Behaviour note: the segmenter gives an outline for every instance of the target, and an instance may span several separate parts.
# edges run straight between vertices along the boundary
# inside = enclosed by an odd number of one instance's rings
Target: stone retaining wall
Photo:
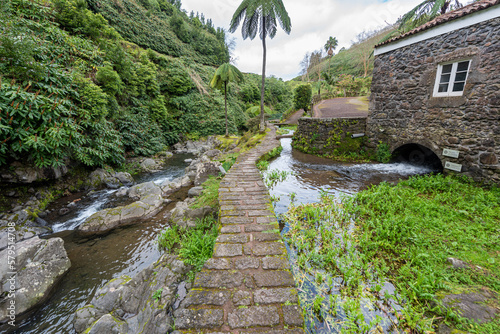
[[[298,127],[293,137],[292,146],[297,149],[303,152],[321,155],[327,155],[336,150],[340,151],[344,150],[348,151],[352,145],[358,146],[363,143],[366,138],[361,137],[356,139],[351,138],[352,134],[366,133],[366,118],[300,118],[298,122]]]
[[[462,172],[473,177],[477,180],[500,182],[500,78],[498,71],[500,67],[500,17],[435,37],[382,54],[375,57],[367,130],[369,137],[373,143],[381,141],[389,144],[393,150],[405,144],[416,143],[431,149],[441,160],[444,166],[448,162],[462,165]],[[463,95],[455,97],[432,97],[438,64],[471,59],[470,69]],[[443,156],[444,150],[455,150],[459,152],[458,158]]]

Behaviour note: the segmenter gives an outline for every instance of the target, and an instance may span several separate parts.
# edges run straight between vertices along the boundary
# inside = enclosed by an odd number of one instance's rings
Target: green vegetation
[[[65,0],[12,0],[2,4],[0,46],[0,166],[6,166],[15,161],[24,161],[40,167],[60,166],[72,160],[90,167],[122,164],[128,156],[150,156],[160,152],[181,139],[226,133],[224,106],[227,102],[227,130],[230,134],[249,129],[247,122],[252,116],[244,112],[253,101],[253,89],[259,89],[254,75],[246,75],[251,79],[240,87],[235,82],[227,85],[227,100],[219,91],[210,89],[209,84],[215,73],[214,67],[229,60],[224,30],[214,28],[212,22],[193,13],[189,16],[181,10],[179,1],[161,0],[157,1]],[[291,92],[282,80],[267,78],[266,104],[273,113],[280,114],[291,106]]]
[[[307,112],[310,108],[312,95],[312,89],[311,85],[307,84],[303,84],[305,85],[300,85],[295,88],[294,93],[294,107],[296,110],[303,109]]]
[[[217,69],[212,80],[210,84],[212,88],[222,89],[222,87],[224,88],[225,114],[225,123],[226,129],[225,136],[227,137],[229,136],[228,129],[227,103],[227,87],[228,83],[233,81],[240,82],[244,80],[243,74],[234,66],[229,63],[224,63]]]
[[[196,198],[196,200],[191,206],[191,208],[198,208],[206,206],[209,206],[213,208],[218,208],[218,193],[221,177],[215,177],[211,176],[209,179],[202,184],[203,190],[202,194]]]
[[[345,131],[345,126],[355,125],[358,121],[343,120],[332,124],[334,128],[329,132],[325,143],[320,146],[317,145],[316,140],[321,137],[317,131],[311,135],[295,133],[292,143],[292,147],[302,152],[339,161],[348,162],[369,162],[375,160],[375,152],[367,146],[367,137],[352,138],[350,133]]]
[[[276,35],[277,29],[277,20],[285,32],[289,34],[291,30],[291,21],[283,4],[282,0],[243,0],[233,15],[230,25],[229,31],[234,33],[243,19],[242,32],[243,39],[249,37],[253,40],[259,30],[259,36],[262,40],[263,48],[263,58],[262,75],[260,111],[259,131],[264,134],[265,128],[264,112],[266,68],[266,37],[268,36],[272,39]]]
[[[158,237],[158,246],[160,250],[169,250],[170,252],[177,253],[184,262],[194,267],[191,276],[195,273],[199,271],[207,260],[212,257],[215,241],[218,235],[218,225],[217,220],[211,217],[208,217],[198,222],[194,228],[181,228],[175,225],[162,231]]]
[[[160,288],[154,292],[152,296],[152,298],[154,301],[158,301],[161,297],[162,291],[163,293],[163,288]]]
[[[391,161],[392,155],[389,145],[385,143],[380,142],[377,146],[376,153],[376,160],[382,163],[387,163]]]
[[[267,171],[264,174],[264,181],[268,189],[272,189],[275,185],[286,180],[287,177],[292,174],[291,172],[287,171],[282,171],[275,169]]]
[[[440,322],[473,333],[492,333],[500,330],[498,321],[479,325],[460,317],[456,312],[440,307],[442,297],[447,294],[472,292],[481,289],[500,292],[500,265],[499,227],[500,215],[500,191],[498,187],[483,189],[464,180],[449,176],[433,175],[421,177],[414,177],[395,186],[384,183],[361,192],[351,198],[344,198],[340,204],[332,197],[322,192],[320,203],[292,206],[285,216],[291,228],[285,237],[296,253],[296,279],[301,290],[301,304],[305,309],[311,322],[318,324],[324,322],[344,333],[368,332],[382,322],[382,318],[366,319],[366,311],[385,309],[385,319],[399,330],[417,332],[432,332]],[[451,256],[467,263],[467,268],[453,269],[445,260]],[[384,282],[390,282],[397,288],[394,294],[382,289]],[[340,283],[340,294],[331,289]],[[402,308],[399,312],[393,307],[398,303]],[[492,300],[493,305],[498,305],[498,300]],[[338,314],[344,314],[344,318],[338,318]],[[334,283],[338,277],[342,279]]]

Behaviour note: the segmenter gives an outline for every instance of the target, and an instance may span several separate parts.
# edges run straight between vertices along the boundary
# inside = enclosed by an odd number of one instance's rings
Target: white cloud
[[[362,32],[378,29],[389,23],[394,23],[396,19],[422,1],[420,0],[390,0],[383,2],[375,0],[283,0],[284,4],[291,19],[292,30],[289,36],[280,29],[274,39],[266,39],[267,51],[267,58],[266,75],[274,75],[287,80],[297,76],[300,70],[299,65],[306,53],[323,48],[330,35],[337,38],[339,42],[338,50],[342,47],[349,47],[357,35]],[[241,1],[237,0],[182,0],[182,6],[189,12],[193,10],[204,14],[206,18],[212,18],[215,26],[228,29],[231,18]],[[241,39],[241,26],[237,31],[229,36],[236,38],[236,47],[234,54],[237,60],[237,65],[240,70],[246,72],[261,73],[262,63],[262,41],[256,37],[253,41]]]

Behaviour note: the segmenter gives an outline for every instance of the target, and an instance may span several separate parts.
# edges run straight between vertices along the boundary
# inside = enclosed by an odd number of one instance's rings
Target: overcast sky
[[[291,79],[300,74],[300,63],[306,53],[323,48],[330,35],[336,37],[339,42],[336,52],[342,47],[348,48],[359,33],[386,27],[386,22],[392,24],[402,15],[412,8],[423,0],[282,0],[291,19],[292,27],[290,35],[285,34],[280,26],[274,39],[266,38],[267,48],[267,57],[266,76],[274,75],[285,80]],[[232,16],[242,0],[182,0],[182,8],[189,13],[192,11],[204,13],[205,17],[213,20],[215,26],[228,30]],[[243,40],[241,36],[241,23],[236,33],[227,36],[236,38],[236,47],[233,55],[236,59],[236,65],[241,71],[262,74],[262,43],[258,36],[253,40]]]

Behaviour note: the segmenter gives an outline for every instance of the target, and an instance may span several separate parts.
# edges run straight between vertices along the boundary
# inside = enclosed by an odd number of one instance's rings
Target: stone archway
[[[431,149],[426,146],[416,143],[405,143],[407,144],[397,145],[393,152],[393,157],[394,161],[405,162],[415,165],[422,166],[426,166],[437,172],[443,172],[443,165],[441,160],[439,156]]]

